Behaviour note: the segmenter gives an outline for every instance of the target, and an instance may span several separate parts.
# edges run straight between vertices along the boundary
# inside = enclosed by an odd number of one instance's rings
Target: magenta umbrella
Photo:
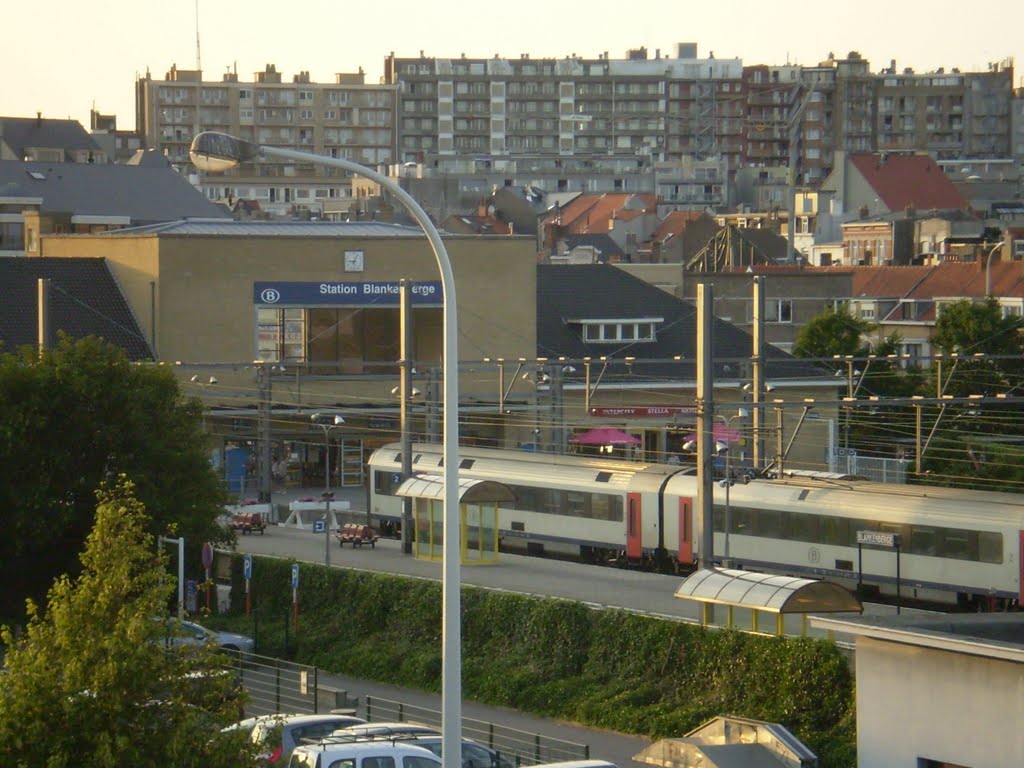
[[[731,428],[724,424],[718,423],[713,424],[712,436],[714,441],[725,443],[739,443],[742,439],[742,432]],[[698,437],[698,433],[692,433],[685,436],[684,442],[697,441]]]
[[[569,442],[584,445],[639,445],[642,441],[638,438],[619,429],[604,427],[590,430],[570,437]]]

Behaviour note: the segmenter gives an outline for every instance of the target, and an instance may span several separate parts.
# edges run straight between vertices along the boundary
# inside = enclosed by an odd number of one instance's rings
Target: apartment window
[[[324,115],[324,119],[329,120],[335,120],[337,116],[336,110],[325,110]]]
[[[788,299],[766,300],[766,321],[776,323],[791,323],[793,319],[792,314],[792,301]]]
[[[314,114],[312,110],[300,110],[300,118],[306,120],[312,120]]]
[[[642,318],[644,319],[622,321],[618,320],[593,320],[577,321],[582,327],[584,340],[589,343],[652,342],[656,340],[656,328],[658,323],[663,322],[663,318]]]
[[[239,98],[244,100],[252,98],[252,91],[248,89],[239,89]]]
[[[312,101],[314,97],[312,91],[303,90],[305,91],[299,91],[299,101]]]

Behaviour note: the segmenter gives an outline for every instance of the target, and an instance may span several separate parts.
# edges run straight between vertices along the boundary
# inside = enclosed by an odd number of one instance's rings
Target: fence
[[[463,718],[462,736],[487,746],[520,765],[526,766],[542,763],[589,759],[589,746],[512,728],[485,721]],[[368,721],[402,721],[409,720],[441,728],[441,713],[435,710],[379,697],[365,696],[365,716]]]
[[[873,481],[888,483],[906,483],[906,469],[908,464],[907,460],[903,459],[861,456],[851,450],[845,455],[836,455],[834,462],[834,471],[842,472],[861,476]]]
[[[252,654],[240,654],[235,663],[240,683],[248,693],[247,716],[281,713],[297,714],[316,713],[321,709],[318,702],[319,688],[319,668]]]

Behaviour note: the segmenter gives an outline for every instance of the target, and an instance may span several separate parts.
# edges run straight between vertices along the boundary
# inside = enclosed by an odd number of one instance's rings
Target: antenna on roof
[[[196,67],[197,71],[201,71],[201,58],[199,20],[199,0],[196,0],[195,5],[196,40]]]

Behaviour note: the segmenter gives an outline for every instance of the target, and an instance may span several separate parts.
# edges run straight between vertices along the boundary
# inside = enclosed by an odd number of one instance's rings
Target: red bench
[[[339,544],[342,548],[346,542],[350,543],[355,547],[368,543],[373,549],[379,537],[375,530],[368,525],[352,523],[345,523],[337,529],[336,534]]]
[[[235,531],[240,531],[244,534],[258,532],[262,535],[265,531],[266,527],[266,522],[263,516],[257,513],[236,513],[232,519],[231,526]]]

